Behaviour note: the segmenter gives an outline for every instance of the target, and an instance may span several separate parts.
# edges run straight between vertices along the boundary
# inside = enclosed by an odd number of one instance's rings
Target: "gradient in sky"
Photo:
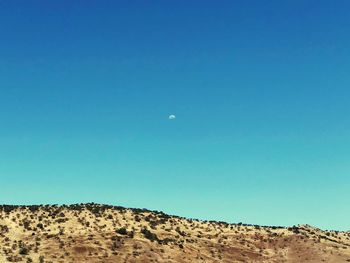
[[[331,1],[279,1],[87,1],[39,1],[1,0],[0,8],[0,203],[22,204],[94,202],[160,210],[182,216],[269,225],[289,225],[305,223],[328,229],[349,230],[350,170],[350,73],[350,15],[350,2],[345,0]],[[171,114],[176,114],[176,120],[168,120]]]

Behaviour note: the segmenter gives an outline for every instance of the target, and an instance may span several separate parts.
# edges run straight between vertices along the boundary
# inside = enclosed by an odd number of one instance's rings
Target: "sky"
[[[50,1],[0,0],[0,204],[54,204],[92,202],[160,210],[170,214],[202,219],[284,226],[307,223],[325,229],[350,230],[350,123],[349,114],[350,88],[350,33],[349,1],[296,0],[208,1],[106,1]],[[169,120],[171,114],[177,119]]]

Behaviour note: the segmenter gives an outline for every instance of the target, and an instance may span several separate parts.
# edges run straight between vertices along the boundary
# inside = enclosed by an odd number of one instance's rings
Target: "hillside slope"
[[[279,262],[315,262],[350,262],[350,232],[329,232],[314,228],[307,225],[288,228],[258,226],[202,221],[167,215],[161,212],[93,204],[82,204],[66,206],[0,206],[0,262],[73,262],[146,262]]]

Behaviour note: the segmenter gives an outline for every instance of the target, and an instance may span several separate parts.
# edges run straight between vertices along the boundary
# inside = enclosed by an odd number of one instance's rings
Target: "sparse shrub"
[[[111,214],[110,213],[107,217],[107,219],[112,220],[113,219],[113,215]]]
[[[19,253],[19,254],[23,255],[27,255],[29,251],[29,250],[26,246],[22,246],[21,248],[20,246]]]
[[[27,230],[31,230],[30,225],[30,221],[26,220],[24,220],[23,223],[23,227]]]
[[[125,227],[123,227],[118,229],[117,228],[116,233],[123,235],[127,235],[128,233],[128,232]]]
[[[66,218],[59,218],[55,221],[58,223],[63,223],[69,220]]]
[[[153,233],[146,228],[145,228],[141,230],[141,232],[144,236],[146,238],[153,242],[153,241],[157,241],[159,240],[156,234]]]
[[[128,231],[128,237],[130,238],[134,238],[134,231],[130,231],[129,233]]]

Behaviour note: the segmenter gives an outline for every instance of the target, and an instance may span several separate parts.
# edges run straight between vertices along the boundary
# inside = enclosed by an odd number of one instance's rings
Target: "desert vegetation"
[[[350,262],[350,232],[325,231],[306,225],[301,225],[289,227],[249,225],[240,223],[236,224],[230,224],[225,222],[203,221],[168,215],[162,212],[143,209],[133,209],[116,206],[92,204],[61,205],[19,206],[0,205],[0,262],[35,262],[39,263],[76,262],[255,262]]]

